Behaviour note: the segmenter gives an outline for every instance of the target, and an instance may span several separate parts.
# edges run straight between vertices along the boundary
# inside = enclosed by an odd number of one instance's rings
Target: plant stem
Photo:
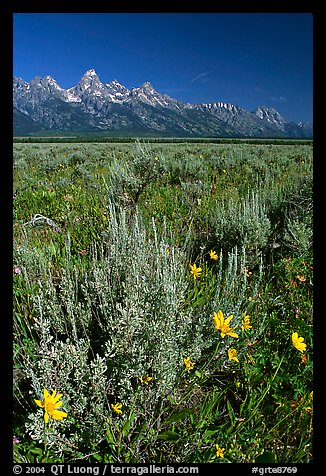
[[[235,429],[234,434],[237,432],[240,427],[242,427],[241,428],[251,420],[255,415],[256,414],[261,403],[264,399],[266,395],[270,390],[272,383],[274,380],[280,368],[285,356],[285,354],[284,353],[269,383],[268,384],[266,389],[261,396],[257,401],[255,406],[250,415],[237,429]]]
[[[44,455],[43,462],[45,462],[46,464],[48,457],[47,438],[47,424],[44,420]]]

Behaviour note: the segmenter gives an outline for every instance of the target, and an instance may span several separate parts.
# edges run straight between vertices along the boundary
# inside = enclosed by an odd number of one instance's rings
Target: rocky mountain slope
[[[86,72],[76,86],[64,90],[50,75],[43,78],[37,76],[29,83],[20,78],[13,77],[13,101],[14,135],[54,132],[94,133],[128,135],[146,135],[192,137],[268,137],[301,138],[312,137],[312,125],[302,123],[296,124],[285,120],[275,109],[262,106],[251,112],[235,105],[219,102],[204,104],[194,104],[184,103],[168,96],[157,92],[148,81],[141,86],[130,90],[115,80],[105,84],[100,79],[95,70],[91,69]]]

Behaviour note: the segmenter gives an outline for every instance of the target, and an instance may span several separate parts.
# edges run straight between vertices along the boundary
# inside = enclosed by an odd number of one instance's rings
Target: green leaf
[[[101,455],[100,455],[96,453],[95,452],[92,456],[96,461],[101,462],[102,462],[102,458]]]
[[[108,444],[112,444],[112,445],[116,444],[116,441],[115,436],[111,430],[109,426],[106,431],[106,439]]]
[[[276,456],[274,453],[267,451],[260,455],[255,459],[255,463],[276,463]]]
[[[123,427],[122,432],[123,436],[126,436],[128,433],[131,427],[136,416],[136,413],[131,412],[128,418]]]
[[[34,448],[29,451],[31,454],[38,455],[42,455],[43,451],[41,448]]]
[[[230,402],[229,401],[228,399],[227,402],[227,408],[230,418],[232,424],[234,424],[236,420],[236,417],[233,409]]]
[[[182,420],[186,417],[194,413],[192,409],[185,409],[178,412],[174,413],[167,418],[166,423],[178,422]]]
[[[173,431],[167,431],[159,434],[158,437],[159,438],[167,441],[174,442],[178,441],[181,437],[181,435]]]
[[[212,436],[221,431],[221,429],[220,428],[216,428],[218,429],[206,430],[206,432],[204,434],[204,439],[209,438],[211,436]]]

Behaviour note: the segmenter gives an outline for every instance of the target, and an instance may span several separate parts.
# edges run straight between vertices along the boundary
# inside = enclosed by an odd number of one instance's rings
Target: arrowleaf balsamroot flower
[[[195,364],[195,362],[191,362],[190,359],[190,357],[188,357],[184,359],[184,363],[187,369],[188,370],[192,370]]]
[[[212,259],[216,261],[218,260],[218,254],[215,252],[217,251],[211,250],[209,253],[211,259]]]
[[[244,316],[242,322],[242,331],[251,329],[253,327],[250,324],[250,316],[245,313],[244,312]]]
[[[191,275],[192,273],[195,280],[200,276],[200,275],[202,271],[202,268],[196,266],[195,262],[193,265],[190,265],[191,271]]]
[[[56,420],[61,420],[65,417],[67,417],[67,413],[56,409],[62,405],[62,401],[59,401],[63,394],[56,395],[56,389],[53,392],[51,396],[45,387],[43,392],[44,399],[43,401],[34,399],[34,401],[39,407],[44,408],[45,414],[44,412],[44,417],[45,423],[48,423],[49,416]]]
[[[222,448],[218,446],[220,445],[216,444],[216,456],[219,457],[224,458],[224,456],[225,448]]]
[[[235,333],[234,330],[237,326],[231,327],[229,325],[230,321],[233,319],[233,315],[229,316],[225,321],[223,313],[220,309],[218,313],[214,313],[213,319],[214,325],[216,330],[221,332],[221,337],[224,338],[226,334],[227,335],[232,336],[230,337],[238,338],[238,334]]]
[[[307,351],[306,350],[306,344],[304,343],[304,339],[303,337],[299,337],[297,332],[294,332],[292,335],[292,342],[294,347],[301,352]]]
[[[148,383],[152,380],[152,376],[151,378],[150,376],[146,374],[147,375],[143,375],[145,376],[139,378],[142,384],[143,383],[147,385],[148,385]]]
[[[238,358],[236,357],[237,355],[237,350],[233,348],[229,348],[228,350],[228,354],[229,360],[233,360],[237,362],[239,362]]]
[[[111,407],[116,413],[121,414],[122,414],[122,409],[121,411],[122,405],[121,403],[117,403],[115,404],[111,404]]]

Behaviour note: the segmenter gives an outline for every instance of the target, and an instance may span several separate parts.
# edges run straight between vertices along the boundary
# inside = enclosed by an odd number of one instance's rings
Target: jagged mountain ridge
[[[146,81],[141,87],[129,89],[119,83],[116,79],[106,84],[102,82],[94,69],[90,69],[82,77],[77,85],[68,89],[62,88],[52,76],[41,77],[37,76],[29,83],[14,76],[13,82],[14,134],[21,135],[41,131],[82,132],[132,134],[151,134],[164,136],[239,137],[312,137],[312,126],[308,124],[287,122],[275,109],[261,106],[250,112],[238,106],[222,102],[203,104],[189,104],[175,99],[165,94],[158,93],[150,83]]]

